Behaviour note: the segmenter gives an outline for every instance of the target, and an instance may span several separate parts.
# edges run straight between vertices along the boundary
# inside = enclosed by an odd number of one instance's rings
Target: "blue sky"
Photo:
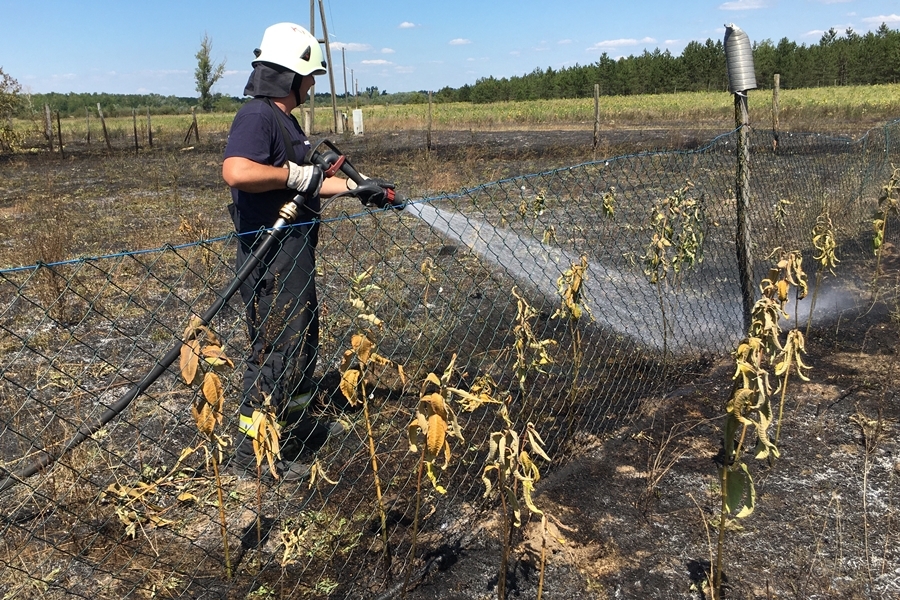
[[[820,0],[634,1],[568,0],[564,2],[494,0],[431,2],[420,0],[324,0],[338,92],[344,91],[342,58],[346,63],[348,86],[352,90],[351,72],[361,90],[371,86],[391,92],[459,87],[486,76],[509,77],[549,67],[556,69],[595,62],[604,51],[614,58],[660,48],[678,55],[691,40],[723,39],[725,23],[736,23],[755,41],[787,39],[813,45],[830,26],[842,33],[848,26],[863,34],[885,22],[893,29],[900,29],[900,3],[896,0]],[[0,67],[33,93],[58,92],[154,93],[195,97],[193,73],[200,41],[207,33],[213,42],[213,59],[226,62],[226,73],[213,91],[241,96],[253,56],[266,26],[286,20],[309,27],[309,4],[220,0],[67,1],[45,0],[32,5],[20,0],[0,0]],[[328,90],[327,78],[319,78],[318,92]],[[316,34],[322,36],[317,9]]]

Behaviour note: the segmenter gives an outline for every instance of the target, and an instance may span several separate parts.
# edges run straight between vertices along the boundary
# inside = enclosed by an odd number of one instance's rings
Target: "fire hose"
[[[14,472],[7,472],[0,483],[0,494],[52,464],[96,433],[104,426],[119,415],[136,398],[147,390],[180,356],[183,341],[179,340],[172,347],[137,384],[112,404],[96,419],[82,424],[71,439],[57,451],[43,450],[41,456],[28,465]],[[230,284],[219,294],[218,299],[200,316],[203,326],[209,324],[264,258],[271,248],[284,237],[298,218],[308,199],[301,193],[297,195],[280,209],[278,219],[244,263]],[[375,185],[359,173],[339,150],[330,141],[324,140],[307,154],[305,161],[320,168],[325,177],[333,176],[339,170],[359,185],[358,189]],[[386,204],[379,206],[401,209],[405,206],[405,200],[392,189],[385,189]],[[332,197],[355,195],[355,190]],[[323,150],[317,149],[323,145],[327,148]]]

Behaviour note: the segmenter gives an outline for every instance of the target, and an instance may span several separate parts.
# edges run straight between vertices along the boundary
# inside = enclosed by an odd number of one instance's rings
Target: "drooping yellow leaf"
[[[199,362],[200,346],[199,340],[193,339],[182,344],[180,355],[180,369],[183,379],[188,385],[192,384],[197,372]]]
[[[347,369],[342,374],[340,385],[340,390],[353,407],[359,402],[359,382],[361,374],[359,370],[355,369]]]
[[[428,416],[433,413],[439,414],[445,421],[447,417],[447,408],[446,403],[443,397],[440,393],[432,393],[422,397],[420,401],[427,406],[428,412]]]
[[[191,408],[192,415],[199,431],[207,436],[211,436],[215,426],[215,417],[208,403],[201,399],[200,402],[193,404]]]
[[[253,439],[253,447],[258,467],[265,461],[269,464],[270,471],[275,479],[279,478],[275,465],[275,460],[281,458],[280,447],[280,427],[273,412],[269,410],[256,410],[253,414],[253,424],[250,429],[256,431],[256,435]]]
[[[318,459],[316,459],[311,467],[310,476],[309,488],[313,487],[317,478],[319,478],[332,485],[337,485],[337,481],[334,481],[329,478],[325,470]]]
[[[407,425],[407,433],[409,448],[409,452],[414,453],[418,453],[418,442],[419,434],[423,431],[417,420],[414,420]]]
[[[342,373],[349,369],[353,361],[355,354],[353,350],[347,350],[342,354],[341,364],[339,369]]]
[[[490,464],[485,466],[482,475],[482,479],[485,485],[485,491],[483,495],[485,498],[489,497],[492,491],[492,483],[489,477],[488,478],[488,473],[494,470],[500,470],[496,464]]]
[[[394,367],[394,363],[389,359],[375,352],[371,352],[369,355],[368,360],[369,363],[375,365],[387,367]]]
[[[375,326],[379,328],[383,326],[383,321],[374,314],[360,314],[356,317],[363,321],[368,322]]]
[[[213,411],[216,422],[221,425],[224,405],[224,388],[222,383],[217,374],[210,372],[204,376],[202,387],[203,395]]]
[[[221,346],[216,346],[208,345],[203,348],[202,354],[208,364],[212,366],[220,366],[227,365],[233,368],[234,366],[233,362],[227,356]]]
[[[351,346],[356,354],[357,357],[362,364],[366,364],[369,362],[370,356],[374,348],[374,343],[366,336],[362,334],[354,334],[351,339]]]
[[[205,374],[202,386],[202,392],[208,403],[216,410],[220,410],[223,405],[224,399],[224,392],[223,385],[217,374],[209,372]]]
[[[447,423],[444,417],[439,414],[435,413],[428,418],[428,428],[426,434],[426,447],[427,453],[431,456],[437,456],[444,446],[446,437],[447,427]]]
[[[553,462],[545,452],[542,447],[544,442],[532,423],[528,422],[526,429],[529,445],[534,453],[549,462]]]
[[[531,479],[522,480],[523,497],[526,505],[530,512],[536,515],[541,515],[545,514],[533,503],[532,494],[534,490],[534,483]]]
[[[191,315],[189,322],[184,331],[182,338],[182,340],[186,342],[197,338],[200,331],[203,326],[202,319],[196,315]]]
[[[433,486],[436,491],[441,494],[446,494],[447,489],[440,485],[437,480],[437,476],[435,472],[433,463],[426,463],[426,471],[427,475]]]

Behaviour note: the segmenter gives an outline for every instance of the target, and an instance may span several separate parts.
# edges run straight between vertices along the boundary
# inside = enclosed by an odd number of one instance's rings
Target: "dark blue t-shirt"
[[[255,99],[242,106],[235,117],[230,130],[224,154],[224,158],[241,157],[266,165],[282,166],[288,159],[284,144],[284,132],[276,119],[280,119],[285,131],[290,136],[296,162],[301,163],[309,150],[310,143],[296,119],[275,107],[275,111],[264,99]],[[237,212],[235,223],[239,233],[270,227],[277,221],[279,209],[296,195],[296,191],[287,188],[260,193],[251,193],[232,188],[231,193]],[[321,206],[317,197],[307,201],[307,206],[317,213]],[[300,222],[310,222],[315,214],[305,210],[299,217]]]

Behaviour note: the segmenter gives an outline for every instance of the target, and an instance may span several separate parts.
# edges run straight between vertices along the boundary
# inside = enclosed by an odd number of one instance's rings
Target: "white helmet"
[[[254,67],[261,62],[277,65],[288,69],[302,76],[311,75],[322,75],[326,73],[326,62],[317,39],[304,28],[292,23],[279,23],[268,27],[265,31],[260,47],[254,51],[256,58],[252,63]]]

